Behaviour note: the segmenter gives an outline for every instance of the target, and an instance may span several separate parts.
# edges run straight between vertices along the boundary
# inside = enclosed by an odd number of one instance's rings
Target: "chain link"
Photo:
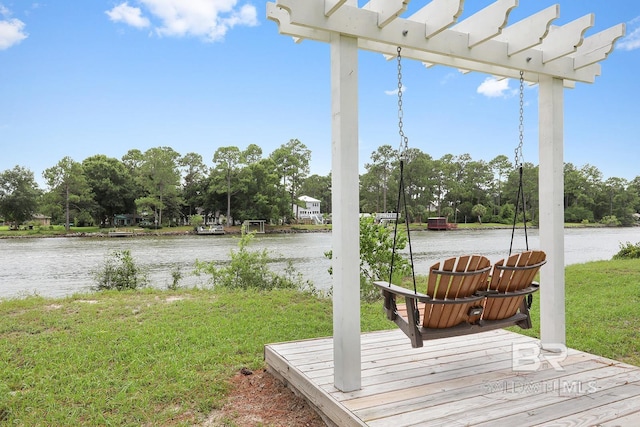
[[[403,102],[402,98],[403,94],[402,74],[401,53],[401,49],[400,45],[397,49],[397,66],[398,88],[398,124],[400,140],[400,146],[398,151],[400,158],[404,158],[405,153],[408,149],[408,137],[404,134],[403,125]]]
[[[520,71],[520,75],[519,98],[519,143],[517,147],[514,151],[515,152],[515,156],[514,160],[516,168],[524,163],[523,151],[524,135],[524,71]]]

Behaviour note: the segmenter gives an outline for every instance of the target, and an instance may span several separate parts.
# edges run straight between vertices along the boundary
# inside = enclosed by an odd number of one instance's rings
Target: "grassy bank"
[[[0,238],[23,237],[44,237],[63,236],[67,234],[64,226],[56,225],[57,226],[35,227],[33,229],[15,230],[10,230],[8,226],[0,226]],[[267,224],[266,229],[267,233],[308,232],[327,232],[332,230],[332,224],[320,225],[309,225],[299,224],[297,225],[271,226]],[[138,227],[123,227],[120,229],[134,229],[141,234],[186,234],[193,231],[193,226],[181,226],[162,228],[157,230],[148,228],[142,229]],[[466,224],[457,224],[457,229],[474,230],[505,229],[513,226],[509,224],[487,223],[470,223]],[[70,235],[86,235],[90,236],[99,233],[106,234],[113,229],[94,227],[70,227]],[[564,228],[582,228],[586,227],[601,228],[603,224],[576,224],[566,223]],[[234,226],[232,227],[225,227],[225,231],[229,234],[241,234],[241,226]],[[427,230],[427,223],[415,223],[410,225],[412,230]],[[518,223],[517,228],[523,228],[523,223]],[[399,224],[399,229],[404,230],[404,224]]]
[[[226,391],[226,380],[241,367],[253,369],[263,366],[263,347],[265,343],[332,335],[331,302],[292,291],[256,292],[216,292],[201,290],[165,291],[145,290],[136,292],[109,292],[52,300],[34,297],[2,302],[0,308],[0,424],[37,425],[192,425],[203,420],[210,411],[222,404]],[[363,307],[363,325],[367,330],[389,327],[380,314],[380,307],[376,304]]]
[[[331,301],[292,291],[220,291],[198,290],[163,291],[146,289],[133,292],[108,292],[53,299],[33,297],[0,302],[0,425],[191,425],[200,423],[211,410],[224,403],[229,376],[244,366],[253,369],[263,367],[263,346],[267,343],[332,335]],[[576,265],[567,268],[567,340],[569,346],[640,366],[640,334],[637,327],[640,322],[640,263],[637,259]],[[393,327],[382,315],[380,303],[362,306],[362,328],[366,331]],[[538,325],[538,302],[533,306],[534,324]]]

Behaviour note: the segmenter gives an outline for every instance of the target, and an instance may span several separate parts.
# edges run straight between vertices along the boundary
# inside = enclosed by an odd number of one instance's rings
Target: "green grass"
[[[569,266],[566,270],[565,298],[567,346],[576,349],[635,365],[640,366],[640,287],[640,259],[600,261]],[[536,294],[531,312],[534,328],[530,330],[513,330],[532,336],[539,337],[539,298]]]
[[[55,299],[33,297],[0,302],[0,425],[161,425],[165,426],[192,425],[203,421],[209,412],[224,403],[229,378],[242,367],[263,368],[263,348],[266,343],[330,336],[332,329],[332,306],[330,301],[294,291],[233,291],[190,290],[168,291],[145,289],[140,291],[106,292]],[[570,347],[640,366],[640,260],[621,260],[574,265],[567,268],[566,281],[567,343]],[[368,304],[362,303],[362,330],[369,331],[395,327],[382,314],[381,303]],[[528,331],[515,330],[534,336],[539,336],[539,305],[536,297],[532,311],[535,328]]]
[[[52,300],[35,297],[0,302],[0,424],[35,425],[190,425],[202,421],[211,410],[221,406],[227,391],[227,381],[240,367],[263,368],[263,347],[267,343],[332,335],[331,302],[293,291],[251,292],[233,292],[198,290],[167,291],[145,290],[136,292],[109,292]],[[380,305],[363,305],[363,325],[367,330],[391,327],[380,314]]]

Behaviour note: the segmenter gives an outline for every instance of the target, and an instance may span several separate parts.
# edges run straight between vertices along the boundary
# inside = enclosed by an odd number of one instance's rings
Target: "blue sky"
[[[219,146],[259,144],[265,156],[290,139],[297,138],[312,151],[311,173],[329,174],[331,166],[330,58],[328,45],[308,40],[296,45],[289,36],[279,35],[277,24],[266,19],[266,2],[223,0],[107,0],[78,1],[60,0],[0,0],[0,172],[19,164],[32,170],[41,184],[41,173],[67,155],[78,161],[97,153],[119,158],[129,150],[171,145],[178,153],[198,152],[209,166],[214,152]],[[565,160],[579,167],[591,163],[607,177],[632,179],[640,174],[640,119],[637,106],[640,93],[640,2],[636,0],[579,1],[522,0],[509,17],[510,24],[553,4],[560,3],[560,18],[553,23],[560,26],[589,13],[595,13],[595,26],[585,34],[589,36],[619,23],[627,23],[627,36],[617,42],[615,51],[602,63],[602,74],[593,85],[578,83],[575,89],[565,90]],[[481,73],[462,74],[454,69],[438,66],[427,69],[420,62],[404,61],[404,130],[412,145],[438,158],[445,154],[469,154],[476,160],[488,160],[503,153],[511,158],[518,141],[518,102],[516,81],[497,82]],[[399,145],[396,104],[396,64],[375,53],[360,52],[360,164],[368,163],[371,153],[383,144]],[[537,164],[537,87],[526,91],[524,159]],[[467,0],[461,19],[493,2],[489,0]],[[409,11],[427,3],[413,0]]]

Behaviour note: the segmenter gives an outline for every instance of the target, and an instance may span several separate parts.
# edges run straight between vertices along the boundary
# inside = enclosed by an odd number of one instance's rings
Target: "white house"
[[[320,207],[321,201],[317,199],[307,196],[302,196],[298,198],[301,205],[294,205],[294,213],[297,220],[312,220],[316,223],[322,223],[323,219],[322,215],[320,211]]]

